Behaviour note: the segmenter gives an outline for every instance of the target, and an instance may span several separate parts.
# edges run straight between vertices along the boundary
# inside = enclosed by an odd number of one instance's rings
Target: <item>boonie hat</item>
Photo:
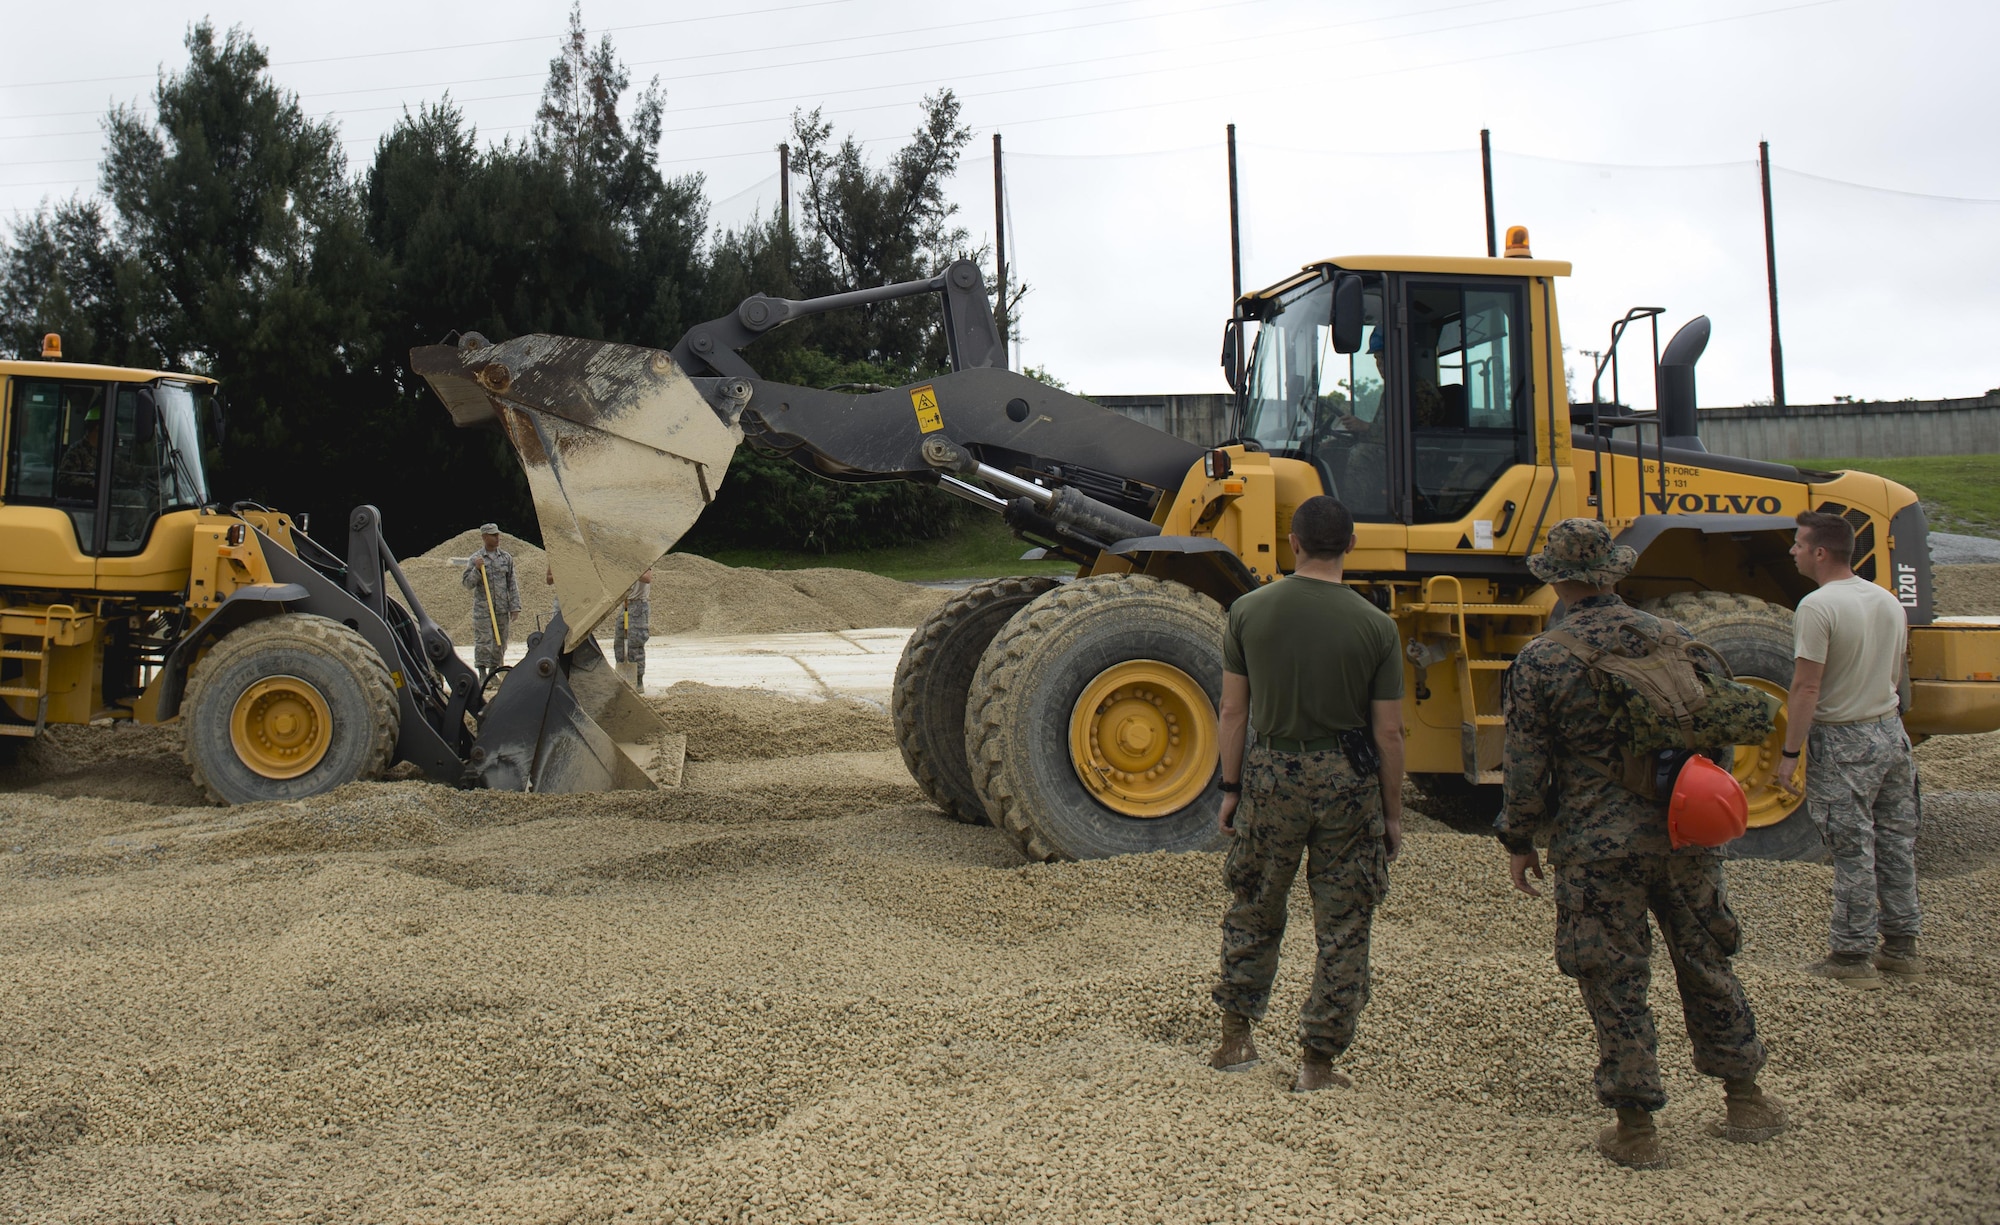
[[[1601,587],[1612,585],[1628,575],[1637,560],[1637,552],[1630,547],[1614,543],[1606,526],[1595,519],[1571,518],[1560,522],[1551,529],[1542,551],[1528,558],[1528,568],[1538,578],[1546,582],[1566,581]]]
[[[492,522],[488,522],[481,525],[478,529],[479,533],[498,535],[500,530],[497,524]]]

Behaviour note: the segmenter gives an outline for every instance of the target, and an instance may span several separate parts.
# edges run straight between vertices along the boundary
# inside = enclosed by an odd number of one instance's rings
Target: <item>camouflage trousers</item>
[[[475,601],[473,616],[474,665],[483,676],[500,667],[504,660],[510,628],[510,618],[503,613],[497,617],[499,636],[496,642],[493,631],[494,619]]]
[[[1725,1080],[1755,1077],[1767,1059],[1751,1010],[1730,963],[1740,944],[1740,927],[1729,906],[1720,856],[1640,855],[1564,865],[1556,870],[1556,959],[1562,973],[1576,980],[1595,1028],[1599,1059],[1593,1082],[1598,1100],[1607,1107],[1633,1105],[1655,1111],[1667,1103],[1657,1064],[1657,1036],[1649,1003],[1652,939],[1648,911],[1656,918],[1672,962],[1696,1071]]]
[[[1917,895],[1915,857],[1920,810],[1910,743],[1897,715],[1870,723],[1812,727],[1808,740],[1806,798],[1808,813],[1830,850],[1835,866],[1829,944],[1834,953],[1872,954],[1878,936],[1920,936],[1921,914]]]
[[[1369,941],[1374,908],[1388,892],[1388,878],[1380,788],[1376,777],[1359,777],[1340,750],[1291,754],[1252,746],[1243,771],[1244,791],[1223,873],[1234,898],[1224,916],[1220,979],[1211,996],[1221,1010],[1260,1020],[1266,1013],[1286,923],[1289,893],[1302,859],[1306,862],[1318,950],[1310,992],[1300,1015],[1301,1044],[1307,1053],[1331,1060],[1350,1047],[1369,994]]]
[[[645,629],[630,629],[619,623],[614,629],[614,659],[616,663],[633,665],[633,686],[643,692],[643,680],[645,664],[645,648],[649,635]]]

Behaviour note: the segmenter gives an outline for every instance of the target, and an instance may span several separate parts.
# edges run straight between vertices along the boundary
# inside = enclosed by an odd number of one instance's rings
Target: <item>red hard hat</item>
[[[1691,845],[1719,847],[1744,834],[1747,827],[1747,800],[1743,789],[1732,774],[1707,757],[1697,754],[1688,759],[1679,771],[1669,804],[1668,823],[1671,844],[1675,849]]]

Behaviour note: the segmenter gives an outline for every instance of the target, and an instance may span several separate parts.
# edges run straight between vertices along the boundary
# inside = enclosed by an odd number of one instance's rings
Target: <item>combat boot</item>
[[[1650,1111],[1634,1106],[1618,1106],[1616,1110],[1617,1122],[1598,1131],[1596,1145],[1600,1153],[1617,1164],[1640,1170],[1661,1168],[1667,1164]]]
[[[1806,967],[1808,974],[1836,980],[1853,989],[1876,989],[1885,985],[1867,954],[1829,953],[1825,958]]]
[[[1890,936],[1884,938],[1881,949],[1873,956],[1873,965],[1883,972],[1908,977],[1920,976],[1927,972],[1927,965],[1916,950],[1916,937],[1902,936]]]
[[[1330,1061],[1307,1053],[1301,1060],[1298,1071],[1291,1088],[1293,1093],[1308,1093],[1330,1088],[1350,1088],[1352,1083],[1347,1076],[1334,1070]]]
[[[1259,1062],[1252,1032],[1252,1023],[1249,1018],[1238,1014],[1224,1012],[1222,1020],[1222,1039],[1209,1061],[1211,1067],[1224,1072],[1239,1072],[1248,1070]]]
[[[1758,1143],[1771,1139],[1789,1128],[1789,1119],[1782,1103],[1764,1093],[1753,1079],[1725,1081],[1726,1122],[1717,1129],[1722,1138],[1739,1143]]]

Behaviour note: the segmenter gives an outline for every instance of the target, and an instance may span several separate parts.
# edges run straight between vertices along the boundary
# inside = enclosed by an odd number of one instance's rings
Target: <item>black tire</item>
[[[400,727],[400,711],[386,663],[357,631],[324,617],[290,612],[254,622],[226,634],[195,666],[181,713],[184,754],[195,782],[220,802],[235,804],[271,800],[294,800],[328,791],[349,781],[379,776],[392,762]],[[292,778],[270,777],[242,759],[231,734],[238,702],[259,682],[282,676],[304,681],[324,701],[328,714],[324,751],[315,764]]]
[[[917,628],[906,645],[896,671],[891,706],[899,748],[908,769],[924,793],[949,819],[970,824],[988,823],[985,807],[975,787],[966,755],[967,698],[981,658],[997,633],[1021,608],[1061,583],[1054,577],[1006,577],[976,584],[944,603]]]
[[[1462,775],[1424,773],[1411,775],[1410,779],[1417,791],[1418,811],[1458,832],[1494,836],[1494,821],[1503,806],[1504,788],[1498,785],[1479,785],[1467,782]]]
[[[1170,665],[1197,688],[1210,720],[1220,694],[1224,613],[1213,600],[1175,582],[1130,575],[1081,578],[1040,596],[1010,619],[989,647],[971,684],[972,708],[967,715],[966,748],[973,779],[992,823],[1007,832],[1030,860],[1087,859],[1130,853],[1217,849],[1223,840],[1215,824],[1220,800],[1213,764],[1204,764],[1200,790],[1178,810],[1149,817],[1127,816],[1099,802],[1079,776],[1070,752],[1070,718],[1084,692],[1114,666],[1139,662]],[[1201,756],[1191,752],[1182,772]]]
[[[1752,596],[1715,592],[1681,592],[1643,603],[1642,609],[1675,622],[1718,651],[1738,678],[1759,678],[1783,689],[1789,686],[1793,670],[1793,612]],[[1772,824],[1752,828],[1726,848],[1730,857],[1775,860],[1825,860],[1826,852],[1822,841],[1800,802],[1788,815]]]

